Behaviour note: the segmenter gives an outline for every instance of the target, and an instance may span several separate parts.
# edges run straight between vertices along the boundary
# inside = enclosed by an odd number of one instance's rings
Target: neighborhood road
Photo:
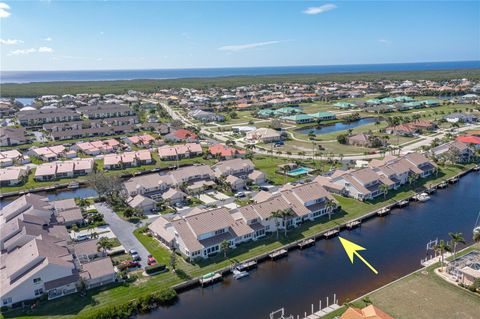
[[[138,240],[134,235],[133,232],[136,228],[135,225],[120,218],[107,204],[103,203],[96,203],[95,207],[99,212],[103,214],[105,221],[109,224],[110,228],[115,235],[124,247],[128,251],[132,249],[137,251],[141,258],[140,264],[144,267],[147,266],[147,257],[149,253],[146,249]]]

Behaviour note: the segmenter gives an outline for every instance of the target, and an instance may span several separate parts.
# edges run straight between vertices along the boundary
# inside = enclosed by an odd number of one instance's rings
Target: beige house
[[[257,142],[270,143],[282,140],[281,139],[281,135],[278,131],[268,128],[260,128],[253,131],[249,132],[246,133],[246,139],[250,141],[255,141]]]
[[[7,186],[14,186],[20,184],[25,180],[28,175],[29,171],[28,167],[8,167],[10,168],[0,169],[0,186],[4,187]]]
[[[248,179],[254,183],[254,184],[261,185],[265,183],[266,181],[266,177],[264,172],[258,170],[254,170],[253,172],[248,175]]]
[[[255,167],[252,161],[248,159],[236,158],[233,159],[219,162],[212,166],[214,172],[217,177],[225,177],[229,175],[233,175],[239,177],[245,177],[254,171]]]
[[[233,175],[228,175],[225,179],[225,181],[230,187],[233,191],[238,191],[243,190],[245,186],[245,182],[244,180]]]
[[[109,257],[104,258],[96,259],[92,261],[81,265],[81,270],[80,275],[85,282],[88,289],[97,287],[115,282],[116,278],[116,274],[113,267],[112,263]]]
[[[186,200],[187,196],[185,193],[178,189],[174,188],[170,188],[169,190],[162,195],[162,197],[164,200],[172,205],[179,204],[177,203],[182,203]]]
[[[139,194],[132,197],[130,197],[127,201],[128,205],[132,207],[133,208],[141,210],[144,213],[149,213],[156,209],[156,201],[148,197]]]

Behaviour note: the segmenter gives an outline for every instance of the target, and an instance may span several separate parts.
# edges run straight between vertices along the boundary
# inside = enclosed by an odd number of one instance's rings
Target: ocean
[[[480,68],[480,61],[460,61],[456,62],[433,62],[411,63],[373,64],[341,65],[307,66],[254,67],[236,68],[202,68],[180,69],[157,69],[135,70],[96,70],[74,71],[0,71],[0,83],[18,83],[41,82],[66,81],[96,81],[119,80],[148,79],[166,79],[208,77],[239,76],[274,75],[283,74],[311,74],[334,73],[367,72],[403,71],[465,69]]]

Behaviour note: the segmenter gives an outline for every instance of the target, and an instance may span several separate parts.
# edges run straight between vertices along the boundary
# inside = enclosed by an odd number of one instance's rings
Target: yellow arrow
[[[378,274],[378,271],[363,258],[357,251],[366,250],[365,248],[354,243],[339,236],[340,241],[342,244],[349,258],[353,265],[354,258],[354,254],[355,255],[363,262],[376,274]]]

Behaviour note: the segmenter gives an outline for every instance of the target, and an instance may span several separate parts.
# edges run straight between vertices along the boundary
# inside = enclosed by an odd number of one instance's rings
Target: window
[[[3,299],[3,305],[7,305],[11,303],[12,303],[12,298],[10,297]]]
[[[33,281],[34,284],[37,284],[41,282],[42,281],[40,277],[36,278],[34,278]]]
[[[43,294],[43,290],[41,287],[40,289],[36,289],[34,290],[35,296],[39,296],[39,295]]]
[[[224,229],[220,229],[220,230],[215,231],[215,235],[218,235],[224,233]]]

